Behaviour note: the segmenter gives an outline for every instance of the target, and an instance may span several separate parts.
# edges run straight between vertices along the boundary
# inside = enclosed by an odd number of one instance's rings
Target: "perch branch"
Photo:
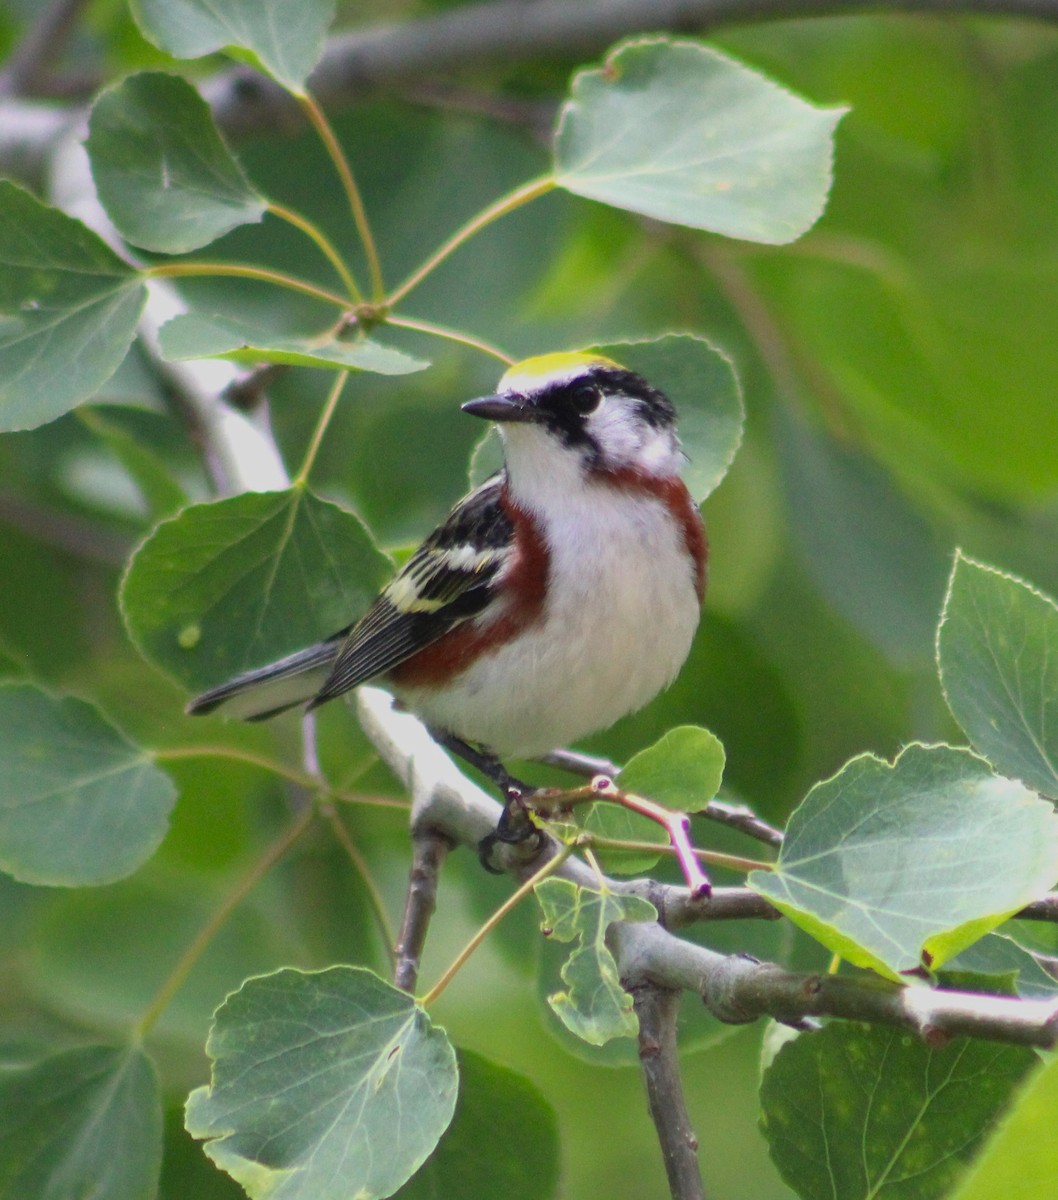
[[[1046,1047],[1058,1042],[1058,1001],[1026,1000],[894,984],[871,977],[845,977],[798,973],[742,956],[727,956],[676,937],[659,923],[617,923],[610,933],[621,976],[629,984],[647,980],[665,988],[694,990],[720,1020],[742,1024],[766,1015],[799,1026],[808,1018],[820,1015],[903,1027],[934,1043],[952,1036],[970,1035],[993,1040]],[[358,691],[357,704],[361,725],[381,756],[412,795],[412,831],[431,828],[444,833],[455,843],[474,847],[495,828],[501,806],[463,775],[415,717],[394,710],[390,696],[378,689],[365,687]],[[671,926],[703,918],[712,908],[745,903],[743,889],[716,889],[710,899],[692,899],[688,890],[645,880],[607,882],[616,893],[641,895],[653,902]],[[556,873],[582,886],[594,887],[595,875],[586,864],[571,856]],[[512,871],[524,881],[558,850],[551,838],[533,862],[511,862]]]
[[[680,995],[678,991],[647,983],[640,983],[632,988],[633,1003],[639,1026],[638,1046],[650,1114],[655,1126],[673,1200],[706,1200],[697,1158],[698,1141],[690,1122],[680,1076],[676,1029]]]
[[[396,964],[394,974],[394,985],[413,994],[417,985],[422,955],[430,922],[435,909],[440,872],[452,842],[446,837],[427,828],[415,833],[412,839],[412,862],[402,924],[395,945]]]

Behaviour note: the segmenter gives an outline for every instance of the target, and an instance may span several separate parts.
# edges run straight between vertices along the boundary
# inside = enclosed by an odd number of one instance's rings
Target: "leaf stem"
[[[391,973],[396,968],[395,933],[390,923],[381,893],[365,859],[333,805],[326,801],[320,807],[321,814],[330,826],[335,837],[346,853],[352,865],[359,875],[365,888],[375,921],[381,934]]]
[[[250,868],[235,884],[186,949],[141,1016],[134,1029],[136,1040],[142,1040],[158,1020],[214,938],[236,908],[262,878],[279,860],[309,826],[316,812],[313,807],[307,806],[290,826],[266,848],[264,852]]]
[[[350,270],[326,234],[313,222],[296,211],[274,202],[270,202],[267,210],[275,216],[285,221],[307,235],[317,246],[334,268],[347,290],[352,301],[357,302],[362,301],[362,294]]]
[[[480,351],[495,358],[509,367],[515,360],[512,356],[487,342],[474,336],[433,323],[415,318],[401,317],[388,315],[385,323],[453,341]]]
[[[590,845],[599,849],[634,852],[673,854],[677,853],[675,846],[646,841],[610,838],[591,832],[585,832],[582,837],[589,840]],[[774,871],[774,863],[731,855],[721,852],[692,848],[694,854],[698,860],[713,865],[746,872],[757,870]]]
[[[174,747],[152,751],[152,757],[156,762],[160,762],[209,757],[221,758],[257,767],[277,775],[302,788],[347,803],[396,809],[407,812],[410,807],[408,802],[390,798],[345,791],[334,787],[321,777],[314,777],[305,772],[255,753],[232,747],[208,746]]]
[[[573,852],[576,843],[569,843],[563,847],[536,872],[523,883],[490,917],[462,949],[434,986],[419,1001],[423,1007],[429,1007],[441,994],[483,940],[513,908],[541,882],[555,873]]]
[[[270,269],[243,264],[196,262],[174,262],[159,264],[146,268],[143,273],[148,278],[166,277],[170,278],[187,277],[234,277],[252,279],[286,288],[336,306],[345,311],[350,307],[349,298],[294,277]]]
[[[377,249],[360,193],[347,158],[326,116],[314,98],[306,92],[296,94],[297,100],[320,138],[336,169],[349,203],[353,218],[363,246],[371,281],[373,299],[381,301],[385,292]]]
[[[337,372],[335,381],[332,386],[318,420],[301,466],[292,483],[292,487],[304,487],[317,455],[327,428],[332,418],[345,385],[351,373],[346,370]]]
[[[501,217],[546,194],[556,186],[554,178],[547,176],[531,182],[502,197],[469,221],[440,246],[429,258],[387,297],[385,303],[390,308],[394,307],[402,300],[457,249],[473,236]]]
[[[658,823],[666,830],[688,885],[694,896],[708,896],[711,892],[711,884],[699,865],[697,856],[689,837],[689,820],[686,814],[669,809],[647,798],[618,788],[608,776],[600,775],[593,780],[592,786],[600,799],[609,800]]]

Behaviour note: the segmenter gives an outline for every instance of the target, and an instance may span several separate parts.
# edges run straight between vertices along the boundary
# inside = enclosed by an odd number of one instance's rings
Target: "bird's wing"
[[[348,635],[323,686],[311,703],[313,707],[389,670],[433,642],[457,624],[482,612],[494,597],[493,581],[512,551],[513,526],[500,500],[506,480],[502,473],[491,478],[457,504],[443,524],[426,539]]]

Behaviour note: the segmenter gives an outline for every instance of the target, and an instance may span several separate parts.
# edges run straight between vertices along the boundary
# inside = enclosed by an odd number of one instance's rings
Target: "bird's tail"
[[[313,699],[323,686],[342,645],[347,631],[343,631],[327,640],[292,654],[269,665],[243,673],[199,695],[187,705],[186,712],[191,715],[202,715],[215,712],[225,716],[251,721],[264,720]]]

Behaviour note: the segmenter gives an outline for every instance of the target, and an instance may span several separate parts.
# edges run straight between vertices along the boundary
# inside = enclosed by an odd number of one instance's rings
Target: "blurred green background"
[[[412,295],[408,313],[468,331],[518,355],[675,330],[700,331],[733,356],[744,384],[748,436],[729,476],[705,507],[712,547],[707,613],[690,661],[672,690],[584,747],[623,759],[677,722],[706,724],[726,743],[728,793],[780,822],[810,786],[864,749],[890,756],[910,740],[954,737],[935,673],[933,639],[955,546],[1058,592],[1058,28],[1031,21],[878,15],[724,26],[712,41],[817,103],[852,106],[838,129],[833,195],[819,226],[792,247],[759,248],[647,222],[555,193],[478,236]],[[294,727],[238,729],[185,721],[181,692],[141,661],[124,636],[115,598],[124,560],[151,523],[111,444],[75,413],[45,428],[0,440],[0,676],[30,673],[57,688],[96,699],[120,726],[149,745],[220,744],[294,754]],[[258,770],[204,759],[172,765],[182,792],[171,834],[156,859],[128,882],[68,893],[0,882],[0,1062],[22,1062],[42,1046],[121,1032],[139,1013],[201,923],[285,816],[283,789]],[[501,194],[547,168],[538,132],[582,57],[472,70],[332,114],[365,196],[388,283],[395,284],[462,222]],[[668,1194],[635,1069],[593,1064],[558,1033],[542,999],[555,977],[533,982],[540,953],[533,912],[518,911],[447,992],[435,1014],[456,1042],[525,1073],[558,1110],[565,1196],[648,1199]],[[172,1110],[162,1196],[203,1199],[241,1194],[190,1145],[177,1114],[184,1093],[207,1077],[202,1046],[212,1008],[248,974],[284,964],[385,963],[361,882],[323,830],[273,872],[225,929],[153,1034]],[[468,350],[395,331],[388,339],[434,359],[430,371],[398,379],[354,378],[313,472],[314,488],[357,509],[387,549],[399,550],[426,534],[466,487],[467,459],[480,429],[458,413],[458,402],[495,384],[495,362]],[[686,1088],[712,1200],[786,1196],[755,1126],[759,1028],[720,1031],[686,1005]],[[295,123],[236,144],[247,173],[271,196],[314,217],[356,258],[344,202],[317,142]],[[198,498],[208,494],[201,467],[143,360],[133,356],[100,398],[106,423],[151,445]],[[90,4],[58,69],[106,78],[167,60],[144,43],[117,0]],[[450,859],[423,977],[429,983],[507,890],[462,851]],[[344,815],[398,921],[409,852],[401,815],[359,810]],[[312,325],[312,303],[230,280],[195,282],[194,295],[212,307],[283,331]],[[324,762],[336,782],[395,795],[347,711],[336,705],[320,714]],[[289,464],[300,461],[330,380],[298,369],[271,389],[271,421]],[[269,219],[211,247],[210,257],[261,261],[331,282],[296,232]],[[820,961],[788,928],[699,930],[702,941],[806,965]],[[12,50],[37,6],[9,2],[0,13],[0,49]],[[375,19],[412,19],[455,4],[377,4]],[[343,6],[340,22],[365,21],[362,4]],[[702,836],[722,848],[739,843],[708,828]]]

